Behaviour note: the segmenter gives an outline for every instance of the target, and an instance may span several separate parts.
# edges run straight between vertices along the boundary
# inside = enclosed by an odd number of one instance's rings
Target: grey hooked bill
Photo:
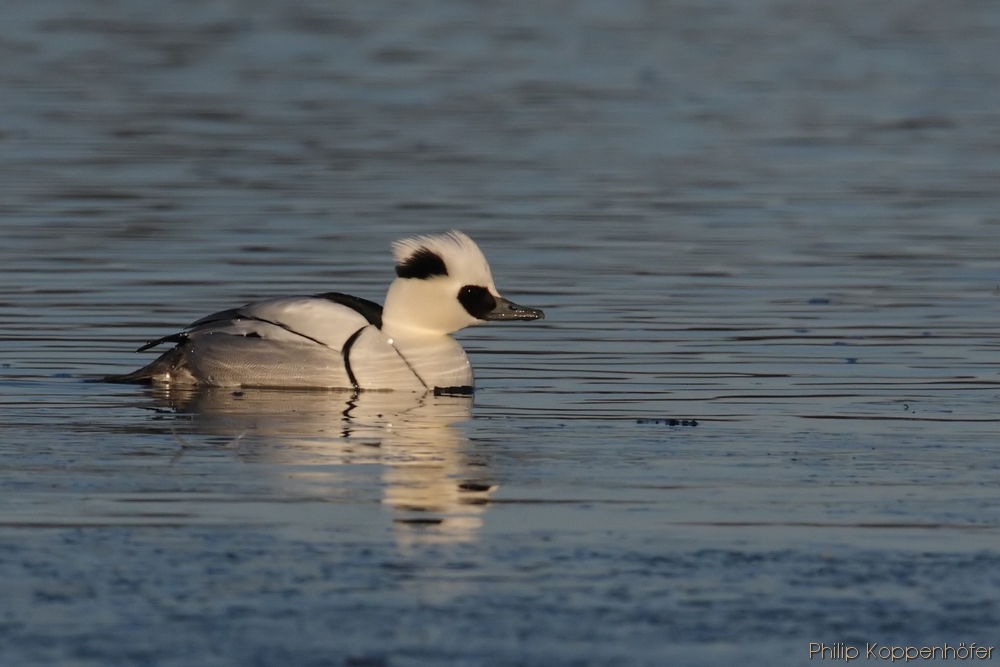
[[[497,299],[497,305],[485,315],[484,320],[489,321],[522,320],[531,320],[544,319],[544,314],[542,310],[518,305],[502,297]]]

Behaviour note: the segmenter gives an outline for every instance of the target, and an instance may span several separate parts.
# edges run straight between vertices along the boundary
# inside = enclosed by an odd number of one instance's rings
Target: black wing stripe
[[[290,333],[297,335],[317,344],[327,347],[331,347],[329,345],[317,339],[302,333],[282,323],[269,320],[263,318],[255,317],[240,316],[238,319],[257,321],[275,326],[283,329]]]
[[[200,326],[212,323],[237,319],[247,319],[247,317],[242,311],[243,307],[239,307],[217,312],[203,317],[194,322],[186,328],[193,329]]]
[[[329,292],[315,295],[313,295],[317,298],[325,299],[352,309],[362,315],[371,324],[381,329],[382,325],[382,317],[383,307],[377,303],[358,297],[337,292]]]
[[[149,342],[140,347],[135,351],[142,352],[164,343],[169,342],[180,344],[184,342],[188,339],[188,335],[182,332],[169,335]]]
[[[331,346],[317,339],[297,331],[282,323],[269,320],[262,318],[243,315],[239,315],[231,319],[231,321],[245,320],[246,321],[256,321],[278,327],[288,332],[306,339],[314,343],[330,348]],[[182,332],[167,336],[145,344],[136,351],[141,352],[166,342],[183,343],[191,338],[188,332]],[[258,333],[246,334],[249,336],[263,337]],[[197,333],[196,330],[190,333]]]

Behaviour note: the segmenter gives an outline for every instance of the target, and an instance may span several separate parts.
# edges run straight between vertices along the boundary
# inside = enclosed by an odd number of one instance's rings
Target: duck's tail
[[[185,346],[179,345],[159,356],[156,360],[137,370],[126,374],[105,376],[97,381],[113,383],[136,384],[151,384],[175,382],[183,382],[182,376],[191,374],[186,370],[186,353]]]

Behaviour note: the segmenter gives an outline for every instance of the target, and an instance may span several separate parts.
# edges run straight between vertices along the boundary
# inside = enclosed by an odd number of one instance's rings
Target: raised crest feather
[[[466,282],[493,288],[493,280],[488,262],[476,243],[462,232],[454,230],[444,234],[420,236],[397,241],[393,243],[393,252],[396,263],[397,274],[401,277],[432,277],[436,275],[462,275]],[[439,259],[443,266],[435,265]]]
[[[427,248],[420,248],[401,263],[397,264],[395,268],[396,273],[399,278],[428,279],[437,276],[448,276],[447,268],[441,256]]]

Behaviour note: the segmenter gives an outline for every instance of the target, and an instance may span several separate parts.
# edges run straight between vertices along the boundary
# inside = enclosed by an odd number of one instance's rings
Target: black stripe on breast
[[[423,379],[416,371],[410,363],[398,348],[393,345],[393,349],[395,350],[397,354],[407,367],[419,381],[426,391],[431,389]]]
[[[342,349],[342,355],[344,360],[346,373],[354,389],[361,389],[352,368],[350,361],[350,352],[354,344],[366,327],[362,327],[353,333],[345,342]]]

